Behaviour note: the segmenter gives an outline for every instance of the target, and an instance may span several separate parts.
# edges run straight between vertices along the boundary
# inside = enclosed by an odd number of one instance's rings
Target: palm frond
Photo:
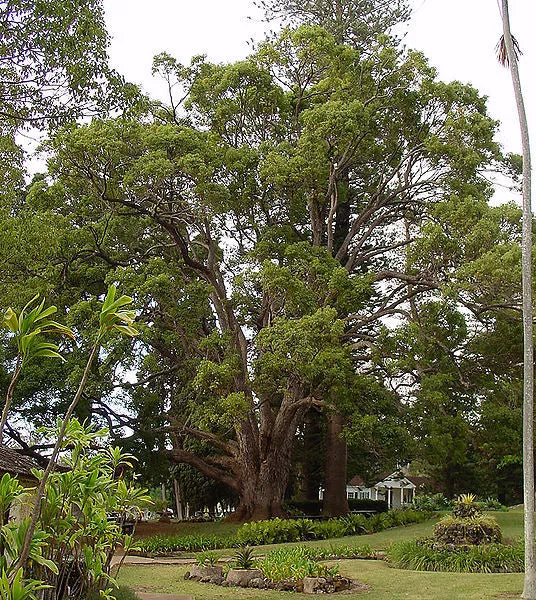
[[[509,59],[505,40],[503,34],[498,41],[496,48],[497,58],[500,64],[505,67],[509,67]],[[521,50],[518,42],[514,36],[512,36],[515,57],[518,61],[520,57],[523,54]]]

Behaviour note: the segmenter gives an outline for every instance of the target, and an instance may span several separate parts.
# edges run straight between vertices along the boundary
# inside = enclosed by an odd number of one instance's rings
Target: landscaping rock
[[[312,577],[307,577],[303,579],[303,593],[308,594],[331,593],[347,590],[352,588],[353,582],[349,579],[338,576],[336,577],[326,577],[328,578],[320,577],[316,578]]]
[[[323,588],[326,583],[326,578],[305,577],[303,580],[303,593],[308,594],[323,593]]]
[[[233,585],[243,587],[248,587],[249,582],[253,579],[257,579],[262,578],[262,572],[258,569],[232,569],[227,573],[226,581],[228,585]]]
[[[258,577],[251,579],[248,584],[248,587],[253,588],[261,589],[265,587],[265,580],[262,578],[256,578]]]
[[[190,578],[199,578],[200,581],[206,579],[211,582],[219,581],[220,583],[223,578],[223,568],[220,566],[208,566],[192,565],[190,569]]]

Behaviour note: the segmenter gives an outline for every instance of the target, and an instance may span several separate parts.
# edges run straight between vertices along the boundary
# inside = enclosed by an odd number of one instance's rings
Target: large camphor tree
[[[363,389],[360,367],[370,363],[372,350],[385,318],[405,315],[408,300],[438,291],[448,270],[433,262],[428,266],[408,263],[407,254],[422,247],[421,225],[440,203],[483,203],[492,193],[481,172],[499,156],[493,138],[495,123],[487,116],[484,100],[469,86],[441,83],[420,53],[403,51],[383,37],[363,56],[359,49],[339,43],[324,28],[315,26],[283,31],[278,38],[261,45],[249,59],[232,65],[213,65],[198,58],[187,68],[165,55],[156,58],[155,69],[184,92],[184,103],[161,107],[137,120],[114,119],[68,128],[51,141],[50,183],[38,181],[30,191],[27,205],[54,219],[57,258],[65,252],[62,241],[75,235],[79,249],[50,266],[52,276],[62,275],[64,286],[93,278],[96,293],[103,279],[119,282],[122,290],[137,297],[142,333],[132,356],[122,367],[138,370],[140,385],[127,387],[128,403],[141,408],[167,437],[161,448],[175,461],[187,463],[230,487],[239,498],[236,519],[264,518],[281,514],[295,435],[311,405],[337,416],[357,401]],[[91,295],[86,293],[69,318],[84,314]]]

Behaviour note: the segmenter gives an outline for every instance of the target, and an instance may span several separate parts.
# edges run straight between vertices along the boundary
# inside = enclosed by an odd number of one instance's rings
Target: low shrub
[[[415,510],[430,511],[439,511],[452,509],[455,501],[447,499],[441,492],[433,495],[421,494],[415,496],[413,503],[413,507]]]
[[[493,518],[480,515],[473,517],[466,517],[464,518],[448,515],[440,520],[435,526],[434,531],[434,536],[437,541],[444,544],[463,545],[478,545],[494,543],[499,543],[503,540],[500,528],[498,524]]]
[[[376,559],[376,553],[369,545],[357,546],[337,546],[331,545],[327,548],[323,547],[308,548],[310,557],[316,560],[326,560],[342,558],[353,559]]]
[[[363,515],[358,515],[350,514],[346,516],[341,518],[341,520],[344,525],[346,530],[345,535],[357,535],[365,533],[368,531],[367,524],[367,518]]]
[[[237,540],[239,544],[257,545],[272,544],[300,541],[298,520],[286,519],[274,518],[276,519],[246,523],[241,526],[237,533]]]
[[[395,568],[425,571],[439,571],[481,573],[505,573],[524,572],[524,548],[522,543],[511,546],[500,544],[493,544],[474,546],[462,546],[455,549],[451,546],[441,548],[431,540],[413,540],[392,545],[388,551],[388,559]]]
[[[482,512],[476,501],[476,496],[472,494],[461,494],[457,500],[452,511],[452,516],[463,519],[474,518],[480,516]]]
[[[322,539],[339,538],[348,535],[349,530],[346,522],[343,518],[339,519],[335,518],[324,521],[320,521],[315,524],[315,539]]]
[[[209,550],[207,551],[199,552],[196,557],[199,566],[205,566],[210,567],[215,566],[218,561],[218,554],[213,551]]]
[[[482,511],[506,511],[509,509],[503,505],[496,499],[489,497],[484,500],[476,502],[476,503]]]
[[[325,565],[318,562],[316,558],[310,553],[308,548],[302,546],[293,548],[283,548],[275,550],[269,553],[258,565],[264,576],[272,580],[277,581],[292,579],[299,580],[305,577],[332,577],[338,574],[338,567]]]
[[[112,592],[112,596],[117,600],[139,600],[139,598],[133,591],[125,587],[121,586],[117,589]]]
[[[234,567],[240,569],[251,569],[257,566],[257,561],[254,555],[251,547],[247,546],[241,548],[236,551],[234,558]]]

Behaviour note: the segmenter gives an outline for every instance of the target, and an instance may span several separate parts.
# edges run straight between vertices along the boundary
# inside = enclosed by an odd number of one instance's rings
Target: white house
[[[420,488],[428,481],[424,478],[405,475],[399,471],[397,471],[381,477],[380,481],[372,486],[366,484],[364,480],[358,476],[354,476],[347,485],[346,490],[348,499],[363,499],[382,500],[387,502],[389,508],[396,508],[412,502],[416,492]],[[323,499],[323,490],[320,490],[319,499]]]

